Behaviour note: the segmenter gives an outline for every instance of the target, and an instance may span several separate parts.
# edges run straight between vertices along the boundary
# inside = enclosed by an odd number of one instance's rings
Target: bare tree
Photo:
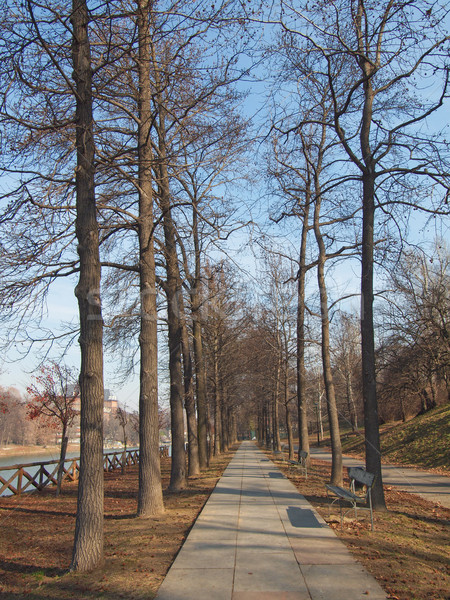
[[[302,47],[306,54],[317,57],[314,69],[308,75],[325,80],[333,101],[329,122],[339,139],[342,148],[360,178],[362,191],[362,234],[361,319],[363,390],[365,409],[366,468],[377,475],[374,491],[374,506],[383,510],[385,506],[382,484],[376,388],[373,303],[375,213],[377,206],[389,214],[392,222],[400,215],[399,208],[406,210],[413,205],[431,212],[444,213],[441,202],[448,196],[448,175],[442,167],[446,147],[445,136],[416,134],[417,129],[442,106],[447,93],[448,69],[445,56],[450,38],[439,24],[445,22],[448,9],[435,2],[422,1],[418,3],[388,1],[368,4],[360,0],[351,3],[337,0],[313,5],[283,3],[283,17],[279,20],[289,47]],[[424,99],[416,82],[431,77],[440,91]],[[426,193],[427,186],[436,188],[433,197]],[[409,191],[413,189],[416,194],[412,201]],[[417,96],[411,95],[414,85]]]
[[[289,452],[290,457],[293,458],[294,452],[292,430],[292,425],[290,417],[290,405],[292,398],[289,384],[292,367],[292,361],[294,357],[293,348],[295,341],[294,329],[295,315],[294,301],[297,294],[294,284],[295,278],[291,262],[276,252],[277,248],[272,246],[271,251],[267,251],[265,258],[265,276],[263,281],[264,299],[264,311],[262,320],[267,334],[267,344],[273,348],[274,362],[273,422],[273,449],[281,451],[279,405],[283,405],[286,418],[286,429],[288,434]]]
[[[406,251],[389,277],[388,303],[384,315],[383,327],[385,336],[380,352],[380,364],[382,383],[381,388],[383,396],[395,395],[395,387],[402,402],[401,410],[403,420],[408,414],[413,414],[419,410],[424,412],[436,406],[439,388],[445,389],[445,399],[449,398],[449,357],[450,353],[449,336],[449,253],[444,241],[436,240],[435,247],[428,256],[423,250]],[[418,397],[419,403],[413,401]]]
[[[157,354],[157,326],[156,281],[154,246],[154,231],[152,175],[152,149],[150,141],[152,117],[151,96],[151,57],[150,2],[146,0],[139,0],[137,10],[139,58],[138,62],[139,78],[139,96],[138,100],[139,114],[138,142],[139,168],[139,267],[141,303],[140,330],[140,398],[139,402],[140,430],[139,490],[137,515],[142,516],[149,516],[163,511],[163,504],[159,452]]]
[[[128,436],[127,429],[129,418],[128,414],[125,408],[118,407],[116,412],[115,417],[118,421],[122,430],[122,438],[124,449],[122,457],[122,474],[124,474],[126,465],[127,450]]]
[[[322,126],[321,138],[317,160],[314,166],[314,192],[315,196],[313,224],[315,236],[318,248],[317,276],[320,300],[321,328],[321,345],[323,372],[329,421],[332,453],[332,461],[331,482],[335,485],[342,485],[342,450],[340,438],[339,423],[334,382],[331,363],[330,344],[330,323],[328,294],[325,279],[325,265],[327,258],[327,252],[321,227],[322,188],[320,180],[326,133],[326,127]]]
[[[344,383],[348,419],[354,432],[358,432],[358,419],[359,415],[358,404],[355,395],[355,379],[357,369],[360,373],[360,363],[361,359],[360,346],[360,334],[357,320],[349,314],[341,311],[338,315],[338,324],[334,331],[333,350],[333,364],[337,374],[342,379]]]
[[[0,444],[7,445],[12,443],[21,445],[28,444],[36,444],[38,437],[38,432],[36,428],[36,423],[30,421],[26,419],[27,412],[26,401],[24,401],[19,391],[13,387],[6,388],[0,387]]]
[[[28,419],[41,419],[56,427],[61,427],[61,440],[59,466],[57,476],[57,486],[56,495],[60,495],[66,452],[69,438],[68,437],[69,429],[79,412],[75,407],[79,394],[77,379],[71,369],[54,362],[40,369],[40,374],[33,377],[33,381],[27,388],[29,399],[27,405]]]
[[[89,15],[85,0],[73,0],[71,20],[73,31],[73,73],[76,89],[76,137],[77,159],[76,184],[76,230],[79,258],[79,281],[75,291],[79,305],[81,364],[80,374],[81,418],[80,476],[78,487],[78,502],[74,545],[71,570],[88,571],[98,566],[103,561],[103,404],[104,400],[103,379],[103,323],[100,296],[100,284],[101,272],[99,250],[99,235],[94,176],[94,164],[95,146],[93,133],[92,69],[88,31]]]

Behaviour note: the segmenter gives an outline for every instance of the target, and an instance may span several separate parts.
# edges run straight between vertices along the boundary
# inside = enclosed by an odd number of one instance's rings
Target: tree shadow
[[[7,573],[15,573],[28,574],[41,573],[47,577],[59,577],[69,572],[68,569],[64,569],[56,567],[50,567],[43,565],[24,564],[23,562],[17,563],[12,561],[0,560],[0,570],[1,570]]]
[[[11,510],[15,512],[27,514],[32,514],[34,515],[39,514],[47,516],[65,517],[74,518],[76,517],[76,512],[49,510],[39,509],[35,507],[30,508],[18,507],[13,507]]]

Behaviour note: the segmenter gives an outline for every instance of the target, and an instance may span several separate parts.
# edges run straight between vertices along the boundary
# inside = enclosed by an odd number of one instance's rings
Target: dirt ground
[[[105,475],[105,565],[100,569],[90,574],[72,574],[67,571],[71,558],[76,507],[76,484],[66,484],[59,500],[51,489],[25,496],[0,499],[0,598],[8,600],[33,599],[71,600],[75,599],[132,600],[152,599],[197,516],[231,457],[231,452],[215,460],[207,473],[191,481],[188,489],[179,494],[165,494],[166,512],[158,518],[136,519],[137,467],[130,468],[123,477],[119,471]],[[450,511],[409,494],[386,488],[386,495],[389,511],[375,515],[375,531],[371,533],[368,518],[364,513],[360,522],[346,520],[342,532],[336,515],[329,520],[331,526],[366,568],[377,578],[393,600],[446,600],[450,599],[449,544],[448,522]],[[276,463],[295,483],[303,495],[327,518],[328,512],[324,483],[329,478],[329,464],[314,461],[306,479],[277,458]],[[168,485],[170,464],[169,459],[162,459],[164,487]]]
[[[138,481],[138,467],[130,467],[123,477],[119,471],[105,474],[105,565],[100,569],[90,574],[74,574],[68,572],[72,551],[76,509],[76,484],[64,484],[61,497],[56,498],[52,489],[19,497],[0,498],[0,599],[11,600],[24,598],[70,600],[76,599],[131,600],[152,599],[196,518],[233,454],[229,453],[213,460],[209,470],[197,478],[190,479],[189,488],[178,494],[164,493],[165,513],[157,518],[145,519],[135,518]],[[162,459],[163,487],[167,488],[170,475],[170,459]]]
[[[354,555],[379,582],[393,600],[450,600],[450,530],[449,526],[450,510],[436,504],[430,503],[418,496],[400,491],[393,487],[385,486],[385,497],[388,511],[374,513],[374,532],[370,527],[370,513],[366,511],[358,511],[358,521],[353,520],[353,513],[349,513],[345,520],[341,531],[339,508],[334,509],[329,517],[328,501],[324,484],[330,479],[330,463],[313,460],[306,479],[296,468],[289,467],[286,463],[270,454],[271,458],[277,465],[294,483],[299,490],[329,524]]]

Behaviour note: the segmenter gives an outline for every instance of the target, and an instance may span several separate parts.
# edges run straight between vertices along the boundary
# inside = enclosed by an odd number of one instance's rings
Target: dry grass
[[[405,423],[390,423],[380,427],[380,438],[383,460],[390,463],[408,466],[413,466],[444,474],[450,473],[450,455],[449,451],[450,439],[450,403],[416,417]],[[357,435],[349,433],[342,436],[343,453],[355,453],[364,456],[364,435],[362,431]]]
[[[0,499],[0,598],[6,600],[33,599],[70,600],[74,599],[135,600],[152,599],[197,516],[231,457],[231,453],[215,460],[210,470],[190,483],[189,489],[179,494],[165,494],[166,513],[158,518],[136,519],[137,468],[130,468],[124,477],[118,472],[105,475],[105,565],[95,572],[87,574],[73,574],[66,572],[71,558],[76,507],[76,484],[65,485],[61,498],[55,499],[54,490],[18,497]],[[367,515],[360,522],[346,521],[341,532],[338,518],[332,518],[330,524],[356,557],[379,581],[394,600],[449,600],[450,579],[448,522],[450,511],[413,495],[386,487],[386,496],[389,512],[375,514],[375,531],[371,532]],[[270,457],[294,482],[302,494],[327,518],[328,508],[324,484],[329,478],[329,464],[314,460],[306,480],[280,460]],[[168,458],[162,462],[164,486],[168,485],[170,464]]]
[[[123,477],[119,471],[105,474],[105,565],[93,573],[77,574],[67,572],[71,559],[76,509],[76,484],[65,485],[61,496],[57,499],[52,489],[20,497],[0,498],[0,598],[7,600],[27,598],[60,600],[89,599],[117,600],[123,598],[129,600],[149,600],[155,596],[157,590],[196,518],[232,456],[228,453],[214,460],[209,470],[197,478],[190,480],[189,488],[179,494],[165,493],[165,513],[157,518],[136,519],[137,467],[129,468]],[[167,487],[170,474],[170,459],[162,459],[163,485]]]
[[[337,512],[328,517],[329,508],[325,485],[330,476],[330,463],[313,460],[306,480],[296,469],[289,468],[287,463],[268,454],[276,464],[293,482],[300,491],[330,525],[355,556],[379,582],[393,600],[450,600],[450,545],[449,526],[450,510],[429,502],[415,495],[385,486],[385,494],[388,511],[374,513],[374,531],[370,531],[370,517],[368,511],[358,512],[358,521],[346,517],[342,530]]]

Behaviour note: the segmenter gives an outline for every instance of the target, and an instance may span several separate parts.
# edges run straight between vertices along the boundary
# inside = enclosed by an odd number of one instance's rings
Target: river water
[[[54,460],[59,460],[59,449],[52,449],[47,451],[43,450],[41,453],[23,454],[9,454],[0,456],[0,468],[2,467],[20,464],[27,464],[37,462],[42,462]],[[79,456],[79,450],[74,452],[66,452],[66,458],[73,458]]]

